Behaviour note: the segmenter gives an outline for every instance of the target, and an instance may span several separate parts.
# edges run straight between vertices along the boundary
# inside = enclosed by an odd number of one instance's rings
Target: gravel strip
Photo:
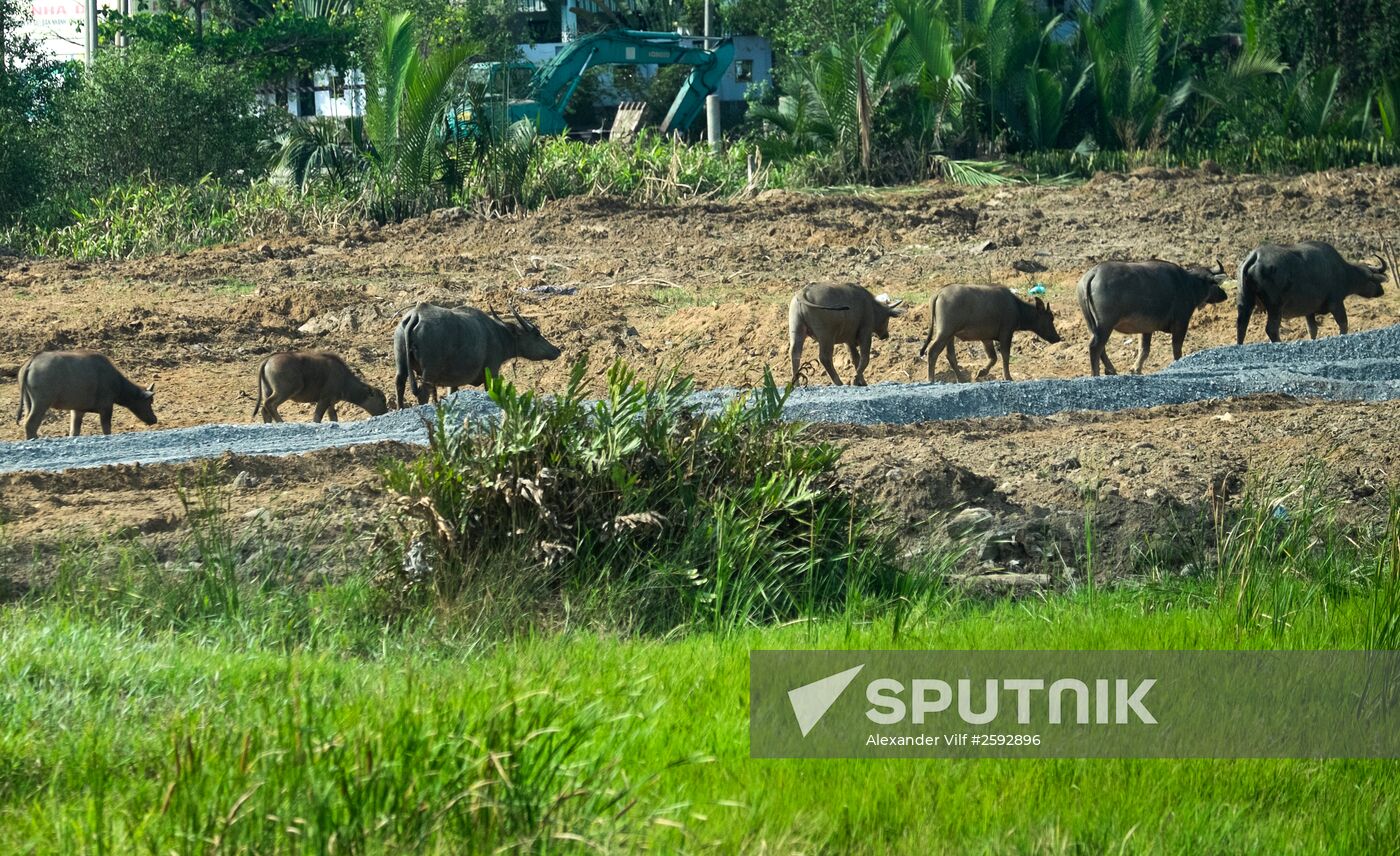
[[[788,418],[805,421],[904,424],[921,421],[999,416],[1010,414],[1046,415],[1063,411],[1111,411],[1262,393],[1280,393],[1301,398],[1374,401],[1400,398],[1400,325],[1383,329],[1317,340],[1225,347],[1194,353],[1154,375],[966,384],[879,384],[868,387],[806,387],[793,391],[786,408]],[[288,455],[321,449],[390,441],[423,444],[435,408],[431,405],[338,425],[301,423],[222,425],[129,432],[110,436],[54,437],[32,441],[0,443],[0,472],[66,469],[128,463],[153,464],[214,457],[230,452],[255,455]],[[484,393],[468,389],[446,399],[450,419],[490,417],[497,410]],[[731,388],[698,392],[693,399],[701,409],[717,409],[739,392]]]

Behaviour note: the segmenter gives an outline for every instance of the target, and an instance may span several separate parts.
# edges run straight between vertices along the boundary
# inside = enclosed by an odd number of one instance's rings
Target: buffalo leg
[[[333,402],[327,411],[331,421],[338,424],[338,414],[336,406]]]
[[[1309,338],[1315,340],[1317,336],[1319,321],[1318,316],[1305,316],[1305,323],[1309,334]]]
[[[1150,354],[1152,333],[1142,333],[1139,352],[1135,367],[1131,373],[1141,375],[1144,366]]]
[[[70,437],[76,437],[81,435],[81,426],[85,412],[80,410],[74,410],[71,412],[70,427]]]
[[[982,344],[987,356],[988,361],[984,367],[979,370],[975,376],[977,380],[981,380],[987,376],[995,366],[997,359],[994,341],[990,340],[984,340]]]
[[[411,379],[411,371],[407,373],[401,372],[397,374],[395,379],[396,391],[396,396],[395,400],[397,409],[404,409],[405,405],[405,391]],[[264,421],[271,421],[267,419],[265,414]],[[415,393],[416,395],[416,383],[415,386]]]
[[[1187,325],[1182,325],[1176,329],[1172,330],[1172,341],[1173,359],[1177,360],[1181,359],[1184,342],[1185,337],[1187,333]]]
[[[1100,352],[1100,358],[1104,368],[1105,375],[1117,375],[1118,373],[1108,354],[1108,350],[1107,346],[1110,339],[1106,336]]]
[[[1008,381],[1012,380],[1009,366],[1010,362],[1012,346],[1012,337],[1008,335],[998,343],[1001,353],[1003,369],[1004,379]]]
[[[806,337],[804,332],[799,331],[790,333],[790,356],[792,371],[791,385],[795,387],[799,385],[802,354]]]
[[[1280,341],[1280,332],[1282,316],[1282,311],[1278,308],[1267,308],[1267,319],[1265,328],[1266,334],[1270,342],[1276,343]]]
[[[825,370],[835,386],[843,384],[834,368],[833,361],[834,343],[824,342],[819,342],[819,362]]]
[[[111,430],[113,409],[109,407],[99,412],[99,416],[100,424],[103,435],[111,435]]]
[[[1111,336],[1111,331],[1096,329],[1092,331],[1089,347],[1091,370],[1093,376],[1099,376],[1101,363],[1105,374],[1112,375],[1117,373],[1107,353],[1107,349]]]
[[[1242,302],[1238,304],[1237,318],[1237,344],[1243,344],[1245,340],[1248,326],[1251,319],[1255,306],[1255,300],[1251,298],[1246,302]]]
[[[25,422],[25,433],[26,439],[35,439],[38,435],[39,428],[50,406],[46,403],[40,404],[39,402],[31,400],[31,409],[28,417]]]
[[[850,346],[851,355],[856,367],[856,374],[855,385],[866,386],[865,371],[869,364],[871,348],[871,340],[867,337],[858,344]]]
[[[957,380],[957,382],[962,383],[968,382],[968,378],[964,373],[957,361],[956,352],[956,341],[950,341],[947,348],[947,358]]]
[[[276,392],[274,392],[265,399],[263,407],[263,420],[265,423],[282,422],[283,420],[278,411],[278,407],[286,401],[286,397]]]
[[[944,349],[952,347],[951,340],[951,336],[945,336],[935,340],[928,352],[928,380],[932,383],[935,379],[935,367],[937,358]]]
[[[1338,326],[1340,335],[1348,333],[1348,321],[1346,312],[1343,303],[1339,300],[1333,309],[1332,314]]]

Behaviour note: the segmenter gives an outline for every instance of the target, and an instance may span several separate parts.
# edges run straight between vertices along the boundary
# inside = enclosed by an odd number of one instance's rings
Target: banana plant
[[[1249,118],[1252,100],[1267,96],[1261,88],[1261,81],[1278,79],[1290,70],[1272,51],[1255,48],[1245,50],[1228,65],[1209,75],[1203,80],[1193,83],[1193,91],[1196,95],[1194,114],[1196,127],[1205,127],[1214,119],[1217,112],[1223,112],[1241,119]]]
[[[959,51],[953,26],[941,0],[895,0],[892,4],[896,18],[895,40],[903,43],[905,79],[916,88],[924,114],[920,123],[929,134],[934,149],[942,149],[949,124],[961,116],[964,104],[971,94],[971,88],[959,64]]]
[[[420,52],[414,17],[409,11],[385,16],[380,43],[366,81],[364,127],[374,187],[374,205],[395,220],[419,211],[442,168],[445,143],[443,117],[451,96],[450,86],[456,73],[476,49],[467,43],[441,48],[425,56]]]
[[[1038,50],[1029,63],[1022,84],[1023,88],[1019,111],[1010,114],[1010,123],[1019,133],[1027,146],[1033,150],[1055,149],[1071,114],[1091,77],[1092,65],[1082,65],[1076,69],[1074,60],[1055,40],[1055,35],[1065,20],[1057,14],[1041,28]]]
[[[783,146],[794,152],[829,151],[841,162],[869,173],[874,155],[874,116],[889,94],[909,81],[900,65],[898,51],[903,35],[893,24],[886,24],[863,36],[854,36],[838,41],[806,57],[793,59],[788,68],[787,93],[776,105],[753,105],[748,115],[778,131]]]

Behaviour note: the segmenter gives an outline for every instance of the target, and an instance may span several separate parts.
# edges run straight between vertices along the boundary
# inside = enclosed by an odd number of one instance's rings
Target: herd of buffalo
[[[477,385],[511,359],[553,360],[562,354],[533,323],[513,310],[511,319],[472,308],[447,308],[421,303],[404,314],[394,331],[397,406],[404,407],[407,386],[421,405],[437,398],[437,388]],[[1094,266],[1080,279],[1076,294],[1090,334],[1089,359],[1093,375],[1117,373],[1105,350],[1112,332],[1142,335],[1135,371],[1140,372],[1149,354],[1153,333],[1171,333],[1174,358],[1179,358],[1192,315],[1201,305],[1226,301],[1224,264],[1211,269],[1156,261],[1109,261]],[[1304,317],[1310,336],[1316,338],[1319,315],[1330,314],[1347,333],[1346,297],[1380,297],[1389,266],[1382,257],[1377,265],[1349,263],[1327,242],[1307,241],[1287,246],[1263,245],[1248,254],[1239,269],[1237,341],[1242,343],[1255,308],[1265,310],[1267,338],[1277,343],[1282,319]],[[109,435],[113,408],[120,404],[149,426],[157,421],[153,408],[154,386],[143,388],[128,380],[105,355],[92,350],[45,351],[29,359],[17,374],[20,398],[16,421],[24,420],[26,439],[33,439],[49,409],[72,411],[70,435],[78,436],[84,413],[98,413],[103,433]],[[1051,343],[1060,341],[1051,308],[1039,297],[1028,303],[1006,287],[993,285],[949,285],[933,295],[928,333],[919,356],[927,354],[929,379],[933,381],[935,361],[942,353],[961,382],[968,379],[956,360],[953,339],[982,342],[989,360],[978,379],[994,369],[999,349],[1004,377],[1009,380],[1013,334],[1026,330]],[[794,384],[800,383],[803,345],[808,337],[817,341],[819,362],[834,384],[842,383],[831,362],[836,345],[846,344],[855,367],[854,383],[863,386],[873,338],[887,339],[890,319],[905,314],[900,302],[853,284],[812,283],[799,290],[789,305],[789,342]],[[286,401],[315,404],[314,421],[337,420],[337,404],[351,403],[376,416],[388,411],[386,395],[361,380],[338,355],[326,351],[284,352],[267,357],[258,368],[256,416],[260,410],[264,422],[282,421],[277,408]]]

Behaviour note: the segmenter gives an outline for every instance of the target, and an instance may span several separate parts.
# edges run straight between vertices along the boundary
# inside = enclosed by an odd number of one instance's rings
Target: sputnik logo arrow
[[[788,691],[788,696],[802,735],[804,739],[818,723],[864,667],[863,664]]]

